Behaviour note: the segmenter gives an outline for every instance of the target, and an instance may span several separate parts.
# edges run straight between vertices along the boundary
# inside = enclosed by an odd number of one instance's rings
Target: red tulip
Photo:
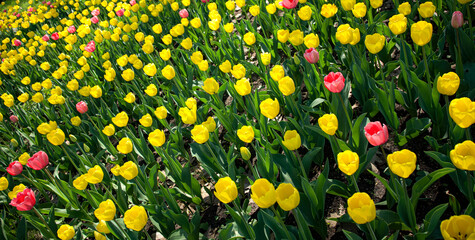
[[[116,15],[120,17],[124,15],[124,9],[119,9],[121,10],[116,11]]]
[[[298,0],[283,0],[282,2],[282,6],[287,9],[292,9],[296,7],[298,3]]]
[[[18,118],[16,115],[11,115],[10,117],[10,121],[14,123],[18,122],[19,119]]]
[[[16,39],[14,41],[14,46],[18,46],[22,45],[22,42],[20,40]]]
[[[100,13],[100,9],[96,9],[94,10],[90,13],[94,16],[98,16]]]
[[[364,127],[365,135],[369,143],[374,146],[378,146],[383,144],[386,143],[389,137],[388,132],[387,126],[383,124],[383,125],[378,121],[374,122],[369,123]]]
[[[93,40],[89,42],[85,48],[86,51],[91,52],[91,53],[95,51],[96,48],[95,43]]]
[[[16,198],[12,199],[10,205],[17,208],[18,211],[28,211],[32,209],[36,203],[36,200],[34,192],[30,189],[26,187],[23,191],[17,194]]]
[[[47,41],[51,40],[50,39],[50,38],[46,33],[42,38],[42,40]]]
[[[28,160],[27,166],[35,170],[40,170],[47,166],[49,163],[48,156],[44,151],[40,151],[36,153],[31,157]]]
[[[23,170],[23,168],[22,164],[18,161],[13,161],[15,162],[10,163],[8,167],[6,169],[9,174],[13,176],[15,176],[21,174]]]
[[[86,103],[83,101],[81,101],[77,103],[76,106],[77,111],[82,114],[87,112],[88,111],[88,107]]]
[[[72,34],[76,32],[76,29],[74,25],[70,26],[69,26],[67,31],[71,34]]]
[[[182,18],[187,18],[189,15],[188,11],[185,9],[183,9],[179,11],[179,16]]]
[[[331,92],[338,93],[342,91],[345,85],[345,79],[341,73],[340,72],[334,73],[335,72],[331,72],[326,76],[324,78],[324,84],[327,89]]]
[[[452,27],[455,28],[460,28],[463,24],[464,23],[463,16],[462,12],[458,11],[455,11],[452,16],[451,23]]]
[[[304,54],[304,57],[309,63],[314,64],[318,62],[319,58],[319,54],[317,50],[313,48],[310,48],[306,50]]]
[[[99,18],[96,16],[95,16],[91,18],[91,22],[95,24],[97,24],[99,22]]]
[[[59,39],[59,34],[56,32],[51,35],[51,39],[55,40],[55,41]]]

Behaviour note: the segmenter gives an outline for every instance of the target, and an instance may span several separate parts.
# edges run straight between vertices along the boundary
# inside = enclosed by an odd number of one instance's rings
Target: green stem
[[[301,171],[305,179],[308,179],[305,168],[304,168],[302,160],[298,152],[299,151],[295,151],[295,155],[297,159],[297,160],[299,163]]]
[[[465,129],[466,133],[466,136],[467,140],[472,140],[470,129],[470,127],[469,127]]]
[[[256,239],[255,233],[254,232],[249,224],[248,220],[245,218],[243,212],[237,199],[235,199],[234,202],[234,204],[236,207],[240,216],[245,224],[247,232],[248,232],[250,238],[252,239]]]
[[[446,109],[447,119],[449,124],[448,135],[448,140],[449,148],[452,149],[452,143],[451,132],[453,129],[453,124],[450,116],[449,109],[449,105],[450,103],[447,95],[444,95],[444,97],[446,104]]]
[[[399,35],[400,37],[401,43],[400,48],[401,46],[404,56],[404,62],[405,62],[407,66],[410,67],[407,64],[408,64],[407,55],[406,49],[405,48],[405,44],[404,46],[405,42],[403,36],[403,34]]]
[[[51,231],[52,237],[53,235],[55,239],[57,239],[56,235],[49,226],[46,222],[44,218],[36,208],[37,207],[33,207],[33,210],[37,216],[38,216],[45,226],[50,233]]]
[[[456,33],[457,45],[458,54],[457,58],[461,58],[460,59],[459,63],[460,62],[462,71],[460,72],[458,72],[460,78],[463,78],[463,63],[461,59],[462,57],[461,52],[460,39],[459,35],[459,31],[458,29],[454,29]]]
[[[370,223],[368,223],[370,222],[366,223],[366,225],[370,234],[372,240],[377,240],[376,236],[372,227]]]
[[[281,217],[279,212],[273,207],[275,206],[271,206],[270,208],[274,213],[278,219],[278,221],[281,225],[284,230],[284,231],[286,235],[289,240],[293,239],[290,234],[286,226]]]
[[[356,192],[360,192],[357,182],[353,173],[350,177],[351,181],[352,181],[354,186],[355,186]]]
[[[79,173],[80,172],[81,172],[79,169],[79,168],[72,159],[69,155],[67,151],[66,150],[63,145],[60,145],[63,150],[66,154],[67,157]]]
[[[468,19],[470,31],[470,39],[473,39],[473,30],[472,25],[471,10],[471,4],[466,4],[467,8]]]
[[[342,109],[343,108],[349,125],[349,129],[348,133],[349,132],[348,140],[349,144],[351,142],[352,128],[352,122],[347,110],[346,105],[345,105],[340,91],[338,94],[338,95],[342,105]]]
[[[210,148],[209,142],[206,142],[205,144],[210,152],[213,158],[212,162],[217,163],[218,166],[221,172],[219,173],[224,174],[225,174],[226,171],[225,170],[221,164],[219,163],[218,159],[215,154],[211,147]]]
[[[119,231],[125,235],[127,239],[131,240],[131,238],[129,236],[119,224],[116,219],[111,220],[118,226]]]
[[[470,207],[467,207],[466,214],[471,215],[475,206],[475,202],[473,192],[473,182],[472,175],[470,171],[466,171],[467,175],[467,192],[469,199]],[[467,212],[468,211],[470,212]]]
[[[250,161],[251,159],[247,160],[243,160],[247,163],[248,166],[251,170],[255,180],[259,179],[260,177],[260,176],[254,167],[251,163]]]
[[[425,68],[425,72],[427,80],[428,84],[429,82],[430,88],[431,90],[432,88],[432,86],[430,78],[431,78],[430,76],[429,69],[428,65],[427,60],[425,49],[425,46],[420,47],[422,48],[423,57]]]

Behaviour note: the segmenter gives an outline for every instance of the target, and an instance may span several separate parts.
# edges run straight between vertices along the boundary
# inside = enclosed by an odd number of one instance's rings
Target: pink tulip
[[[21,46],[22,44],[22,42],[20,40],[16,39],[14,41],[14,46]]]
[[[389,137],[388,132],[387,126],[383,124],[383,125],[378,121],[374,122],[369,123],[364,127],[365,135],[369,143],[374,146],[378,146],[383,144],[386,143]]]
[[[96,16],[95,16],[91,18],[91,22],[95,24],[97,24],[99,22],[99,18]]]
[[[200,0],[203,2],[201,3],[206,3],[210,1],[208,0]]]
[[[124,15],[124,9],[119,9],[121,10],[116,11],[116,15],[120,17]]]
[[[10,117],[10,121],[13,123],[15,123],[19,121],[18,117],[15,115],[11,115]]]
[[[51,40],[50,39],[50,38],[46,33],[42,38],[42,40],[47,41]]]
[[[338,93],[342,91],[345,85],[345,79],[341,73],[340,72],[334,73],[335,72],[331,72],[326,76],[324,78],[324,84],[327,89],[331,92]]]
[[[304,54],[304,57],[309,63],[314,64],[318,62],[319,58],[319,54],[317,50],[313,48],[310,48],[306,50]]]
[[[132,6],[136,4],[136,0],[132,0],[128,3]]]
[[[15,176],[21,174],[23,170],[23,168],[22,164],[18,161],[13,161],[15,162],[10,163],[8,167],[6,169],[9,174],[13,176]]]
[[[10,205],[17,208],[18,211],[28,211],[32,209],[36,203],[36,200],[34,192],[30,189],[29,188],[25,188],[22,192],[18,193],[16,197],[11,201]]]
[[[86,103],[83,101],[81,101],[77,103],[76,106],[77,111],[82,114],[86,113],[88,111],[88,107]]]
[[[100,9],[96,9],[94,10],[90,13],[94,16],[98,16],[100,13]]]
[[[282,2],[282,6],[287,9],[292,9],[296,7],[298,3],[298,0],[283,0]]]
[[[32,157],[28,159],[27,166],[35,170],[40,170],[47,166],[49,163],[48,155],[43,151],[38,151],[40,152],[35,153]]]
[[[463,16],[462,12],[458,11],[455,11],[452,16],[451,23],[452,27],[455,28],[460,28],[463,24],[464,23]]]
[[[188,11],[185,9],[183,9],[179,11],[179,16],[182,18],[187,18],[189,15]]]
[[[55,41],[59,39],[59,34],[56,32],[51,35],[51,39],[55,40]]]
[[[72,25],[68,27],[67,31],[71,34],[75,33],[76,31],[76,29],[74,25]]]

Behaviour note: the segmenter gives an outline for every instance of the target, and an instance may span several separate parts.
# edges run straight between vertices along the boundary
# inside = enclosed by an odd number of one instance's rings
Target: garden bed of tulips
[[[475,239],[475,211],[474,188],[475,150],[473,125],[475,121],[475,37],[472,25],[473,1],[333,0],[159,0],[70,0],[17,2],[0,5],[0,239],[361,239]]]

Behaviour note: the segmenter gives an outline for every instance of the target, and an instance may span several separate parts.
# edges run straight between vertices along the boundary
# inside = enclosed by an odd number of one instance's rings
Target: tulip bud
[[[74,135],[70,134],[69,137],[70,138],[72,142],[76,142],[77,140],[77,139]]]
[[[304,58],[311,64],[313,64],[317,63],[319,59],[319,55],[318,51],[314,48],[310,48],[306,50],[304,54]]]
[[[11,116],[10,117],[10,121],[14,123],[18,122],[18,120],[19,120],[17,116],[13,115]]]
[[[460,28],[463,24],[464,23],[463,16],[462,12],[458,11],[455,11],[452,16],[451,23],[452,27],[458,29],[456,28]]]
[[[86,153],[90,152],[90,147],[89,149],[88,145],[84,144],[84,149]]]
[[[240,149],[241,157],[245,160],[247,161],[248,160],[251,158],[251,154],[248,148],[244,147],[241,147]]]
[[[18,143],[16,139],[11,139],[11,143],[13,146],[14,147],[18,147],[19,144]]]

